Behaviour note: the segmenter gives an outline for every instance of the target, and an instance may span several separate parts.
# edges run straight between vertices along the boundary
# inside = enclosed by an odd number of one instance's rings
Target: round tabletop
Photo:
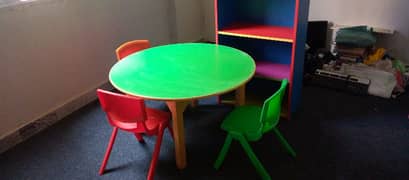
[[[180,100],[200,98],[219,94],[233,90],[246,83],[254,75],[255,69],[255,64],[253,59],[247,53],[231,47],[221,45],[201,43],[181,43],[154,47],[132,54],[117,62],[110,70],[109,77],[111,84],[116,88],[124,93],[149,99],[166,100]]]

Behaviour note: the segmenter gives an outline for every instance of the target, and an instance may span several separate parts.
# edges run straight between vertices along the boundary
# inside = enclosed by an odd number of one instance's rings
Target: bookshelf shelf
[[[275,85],[274,80],[289,79],[289,84],[287,94],[287,100],[286,104],[289,118],[292,112],[295,112],[300,102],[302,85],[304,62],[304,56],[308,18],[309,0],[215,0],[215,27],[216,43],[233,47],[242,50],[252,56],[256,63],[256,70],[255,77],[266,80],[266,84],[259,85],[253,84],[248,86],[257,86],[252,93],[258,94],[264,88],[269,85]]]
[[[256,61],[256,70],[255,74],[256,76],[270,79],[275,80],[290,79],[291,66],[288,64],[273,63],[268,61]]]
[[[235,36],[240,37],[251,38],[267,40],[278,41],[292,43],[293,41],[293,28],[287,27],[258,24],[245,24],[237,23],[222,29],[218,31],[218,34],[223,35]]]

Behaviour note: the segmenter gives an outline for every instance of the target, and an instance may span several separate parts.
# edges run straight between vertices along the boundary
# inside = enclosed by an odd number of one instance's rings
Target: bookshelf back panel
[[[247,53],[252,56],[254,60],[270,61],[271,62],[283,64],[291,64],[291,52],[292,44],[290,43],[281,42],[265,40],[247,38],[230,36],[219,35],[219,44],[230,46],[241,50]]]
[[[218,23],[219,29],[223,29],[225,27],[238,22],[242,23],[261,24],[276,26],[293,27],[294,23],[294,18],[295,2],[298,0],[218,0]]]
[[[217,4],[218,10],[217,8],[218,20],[218,30],[227,26],[229,26],[233,23],[239,21],[237,14],[238,10],[235,5],[236,1],[234,0],[217,0]]]

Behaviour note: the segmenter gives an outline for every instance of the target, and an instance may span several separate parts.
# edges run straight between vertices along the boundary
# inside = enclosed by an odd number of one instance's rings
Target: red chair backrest
[[[119,46],[116,50],[117,59],[118,61],[135,52],[140,51],[146,49],[150,47],[150,42],[147,40],[136,40],[132,41],[129,41]]]
[[[102,108],[106,113],[109,121],[111,125],[124,129],[128,129],[129,130],[137,128],[141,130],[146,130],[145,121],[147,118],[146,112],[146,108],[144,102],[145,101],[141,98],[110,92],[98,88],[97,93]]]

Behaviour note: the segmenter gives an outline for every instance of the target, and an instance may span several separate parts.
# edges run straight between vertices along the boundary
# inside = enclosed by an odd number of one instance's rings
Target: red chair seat
[[[157,136],[155,148],[153,154],[152,159],[147,178],[148,180],[152,180],[153,178],[157,160],[158,159],[163,135],[165,128],[168,128],[173,138],[172,130],[169,121],[170,117],[170,113],[155,109],[146,107],[143,99],[126,95],[111,92],[98,89],[97,92],[102,109],[106,112],[109,123],[113,126],[111,137],[99,172],[101,176],[104,172],[117,134],[118,129],[120,129],[133,133],[139,142],[144,142],[142,135],[142,133],[149,135],[155,135]]]
[[[146,111],[148,119],[145,122],[147,129],[149,129],[151,131],[155,130],[156,131],[158,130],[159,124],[163,123],[161,124],[167,125],[168,121],[171,117],[170,113],[168,112],[161,111],[156,109],[148,108],[146,108]]]
[[[144,122],[144,124],[148,130],[148,131],[152,131],[152,133],[156,134],[158,129],[159,125],[162,124],[167,127],[168,121],[169,120],[171,116],[169,112],[166,112],[159,110],[151,108],[146,108],[146,114],[147,118]],[[113,126],[115,126],[123,130],[139,133],[145,133],[146,130],[143,127],[138,127],[138,123],[140,126],[144,125],[143,124],[135,122],[131,122],[119,121],[120,117],[113,115],[111,115],[112,122],[111,122]]]

